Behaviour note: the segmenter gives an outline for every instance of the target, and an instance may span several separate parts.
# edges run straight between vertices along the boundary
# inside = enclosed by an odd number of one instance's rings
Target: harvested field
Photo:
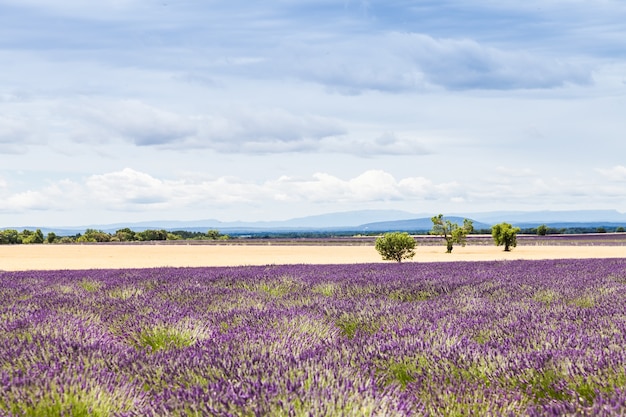
[[[115,268],[143,268],[169,266],[178,267],[260,265],[281,264],[342,264],[383,262],[372,245],[274,245],[267,243],[263,245],[187,245],[183,244],[117,245],[102,244],[86,245],[0,245],[0,270],[37,270]],[[508,253],[503,251],[502,247],[479,245],[456,246],[452,254],[445,254],[445,246],[431,246],[419,245],[413,262],[479,261],[494,260],[596,258],[626,258],[626,246],[573,246],[557,245],[553,246],[533,245],[521,245]]]

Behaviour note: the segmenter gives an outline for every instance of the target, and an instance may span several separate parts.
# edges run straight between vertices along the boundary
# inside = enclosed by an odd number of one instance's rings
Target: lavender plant
[[[88,416],[240,416],[265,415],[288,416],[336,416],[605,415],[625,415],[626,407],[626,259],[566,260],[306,266],[302,265],[222,268],[174,268],[74,271],[0,272],[0,415],[17,416],[81,415]]]

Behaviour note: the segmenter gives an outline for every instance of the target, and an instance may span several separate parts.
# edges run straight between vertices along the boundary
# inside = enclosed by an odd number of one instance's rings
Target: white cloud
[[[395,180],[391,174],[380,170],[369,170],[354,178],[345,180],[326,173],[317,173],[309,180],[273,183],[270,187],[275,187],[284,194],[291,196],[293,200],[302,201],[323,202],[327,201],[346,202],[384,201],[401,197]]]
[[[57,219],[106,215],[124,220],[125,210],[139,218],[145,212],[166,213],[166,217],[202,217],[205,212],[262,217],[262,207],[275,217],[375,206],[379,208],[433,207],[437,212],[453,201],[467,209],[579,207],[589,205],[626,210],[623,199],[625,141],[623,137],[625,97],[623,46],[626,5],[617,0],[558,0],[511,2],[443,0],[436,2],[372,2],[320,0],[251,2],[113,0],[91,3],[80,0],[0,0],[0,62],[4,62],[0,84],[0,175],[9,184],[0,188],[0,207],[16,211],[7,219],[26,218],[32,208],[40,219],[55,211],[67,210]],[[180,173],[195,169],[195,176]]]
[[[513,177],[517,178],[532,177],[538,174],[530,168],[518,168],[499,166],[495,170],[499,178],[504,177]]]
[[[197,206],[212,207],[220,205],[248,202],[257,197],[260,190],[258,185],[250,183],[245,183],[235,178],[222,177],[210,180],[200,180],[191,178],[169,179],[159,179],[147,174],[126,167],[123,171],[91,176],[86,180],[84,186],[87,193],[100,204],[114,210],[151,210],[184,208],[188,206]]]
[[[476,89],[526,89],[559,87],[568,83],[579,84],[588,84],[591,80],[591,70],[576,64],[560,61],[550,57],[535,55],[525,51],[506,51],[481,44],[471,39],[437,39],[425,34],[393,34],[390,41],[399,46],[399,50],[407,54],[423,71],[430,82],[453,90]]]
[[[449,196],[463,191],[463,187],[456,181],[444,183],[436,184],[431,180],[423,177],[412,177],[400,180],[398,184],[403,193],[415,198],[434,199]]]
[[[0,208],[5,211],[34,210],[62,210],[80,207],[120,211],[153,210],[183,208],[190,206],[201,206],[210,207],[227,204],[251,203],[264,198],[276,202],[283,201],[301,203],[337,202],[362,203],[395,200],[412,200],[418,198],[436,198],[447,195],[456,188],[456,184],[435,184],[425,178],[405,178],[398,181],[390,173],[380,170],[369,170],[353,178],[344,179],[325,173],[317,173],[307,180],[284,177],[259,183],[231,177],[221,177],[213,179],[184,178],[174,179],[160,179],[130,168],[119,171],[89,176],[82,182],[65,180],[54,183],[40,190],[31,190],[10,196],[0,203]]]
[[[81,186],[71,181],[66,180],[62,180],[57,182],[51,183],[39,190],[27,190],[7,195],[2,199],[0,199],[0,211],[11,212],[46,211],[51,211],[73,209],[88,206],[88,201],[85,201],[84,190]]]
[[[155,106],[139,100],[112,100],[92,97],[76,99],[50,100],[39,99],[23,103],[16,112],[19,118],[11,119],[0,116],[0,146],[6,151],[25,152],[29,146],[38,143],[46,143],[53,149],[62,143],[61,151],[65,152],[67,142],[91,146],[103,145],[114,142],[131,144],[138,147],[151,147],[168,150],[211,150],[228,154],[259,154],[300,152],[343,153],[359,155],[422,155],[431,153],[427,143],[431,139],[403,133],[387,132],[379,136],[368,134],[364,136],[353,134],[339,119],[307,113],[292,112],[276,107],[229,106],[218,109],[208,109],[204,114],[188,114]],[[39,114],[43,122],[27,123],[29,115]]]
[[[297,115],[282,109],[274,108],[263,108],[238,107],[229,109],[220,113],[208,115],[200,118],[199,132],[192,146],[207,147],[224,152],[249,153],[283,152],[304,151],[315,149],[319,140],[330,137],[343,135],[345,130],[338,121],[328,118],[309,114]]]
[[[495,210],[494,204],[501,207],[504,202],[509,209],[522,210],[542,210],[548,208],[552,210],[563,210],[596,209],[610,207],[616,209],[620,208],[623,203],[614,190],[604,186],[600,183],[591,179],[589,175],[583,175],[579,177],[569,177],[565,178],[544,176],[518,177],[513,176],[508,177],[507,181],[464,184],[467,189],[467,206],[480,206],[487,210]]]
[[[296,212],[303,207],[330,207],[352,209],[367,207],[385,207],[388,203],[401,207],[418,207],[424,211],[441,211],[458,210],[460,204],[468,211],[504,209],[533,210],[543,207],[566,209],[573,207],[591,208],[600,208],[608,204],[618,208],[617,202],[623,199],[623,187],[590,183],[586,180],[551,178],[536,178],[530,182],[527,177],[513,177],[509,184],[478,183],[467,180],[439,182],[421,176],[397,178],[387,171],[378,169],[368,170],[345,179],[322,171],[307,177],[282,176],[272,179],[257,181],[231,176],[208,177],[190,174],[174,178],[161,178],[129,168],[123,170],[88,176],[81,180],[64,180],[52,182],[41,188],[11,193],[11,189],[5,189],[0,204],[0,211],[7,213],[57,213],[79,211],[86,213],[141,213],[142,218],[163,218],[174,213],[195,213],[195,219],[212,217],[198,213],[221,213],[228,218],[239,214],[247,221],[253,213],[262,217],[276,217],[278,210]]]
[[[425,155],[433,153],[427,143],[430,142],[431,138],[423,137],[417,137],[412,134],[399,134],[395,132],[386,132],[372,140],[363,141],[351,144],[353,151],[367,155],[384,154],[407,155]]]
[[[31,144],[35,142],[27,121],[21,118],[9,117],[0,114],[0,153],[15,154],[25,153],[29,144]]]
[[[626,181],[626,166],[619,165],[613,167],[609,169],[597,169],[597,173],[598,172],[608,179],[612,181]],[[622,190],[622,194],[626,192],[626,190]]]
[[[341,93],[356,94],[369,90],[396,92],[405,91],[425,91],[435,86],[453,90],[483,89],[487,90],[538,89],[559,87],[569,84],[587,84],[591,82],[591,69],[578,63],[521,50],[504,50],[466,38],[437,38],[423,33],[388,33],[384,35],[356,37],[344,42],[333,39],[320,45],[305,43],[287,46],[293,51],[282,54],[286,57],[299,56],[299,60],[287,60],[276,56],[273,65],[278,59],[280,68],[289,68],[293,74],[298,74],[302,79],[320,82]]]
[[[122,100],[113,102],[108,101],[88,102],[83,102],[84,107],[72,111],[82,120],[87,121],[99,128],[107,131],[121,139],[140,146],[160,145],[181,142],[197,134],[197,128],[193,119],[154,107],[137,100]]]
[[[152,205],[167,202],[170,197],[171,189],[171,185],[166,183],[147,174],[127,168],[122,171],[90,176],[85,182],[85,186],[89,191],[89,195],[101,202],[105,202],[110,206],[145,205]]]
[[[311,180],[297,180],[290,178],[283,178],[267,183],[268,189],[275,190],[274,195],[280,195],[281,199],[295,201],[326,202],[330,201],[343,203],[350,202],[373,202],[411,200],[444,198],[456,190],[456,183],[435,184],[430,180],[420,177],[409,177],[398,180],[391,174],[383,170],[369,170],[351,179],[344,179],[325,173],[316,173]]]

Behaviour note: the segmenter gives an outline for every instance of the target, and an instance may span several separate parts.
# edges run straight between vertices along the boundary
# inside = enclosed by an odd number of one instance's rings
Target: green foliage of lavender
[[[226,268],[161,268],[157,269],[21,272],[0,272],[0,415],[19,416],[256,416],[356,416],[601,415],[626,415],[626,259],[598,260],[565,260],[308,266],[304,265]]]

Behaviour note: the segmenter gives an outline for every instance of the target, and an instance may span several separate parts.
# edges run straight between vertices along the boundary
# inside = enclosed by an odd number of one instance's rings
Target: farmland
[[[117,268],[235,266],[278,264],[332,264],[379,263],[382,259],[375,249],[373,237],[351,237],[347,238],[309,239],[264,239],[217,241],[177,241],[129,243],[57,244],[21,245],[0,245],[0,270],[27,270]],[[446,254],[442,239],[434,236],[417,236],[416,256],[411,262],[441,262],[534,259],[599,258],[626,258],[626,233],[606,234],[543,236],[518,236],[518,247],[508,253],[495,246],[490,236],[469,236],[467,247],[455,246],[452,254]]]
[[[93,269],[0,272],[0,414],[32,416],[54,415],[141,416],[182,415],[296,415],[392,415],[624,415],[626,411],[626,258],[609,259],[568,259],[344,264],[324,265],[271,265],[199,268]]]

